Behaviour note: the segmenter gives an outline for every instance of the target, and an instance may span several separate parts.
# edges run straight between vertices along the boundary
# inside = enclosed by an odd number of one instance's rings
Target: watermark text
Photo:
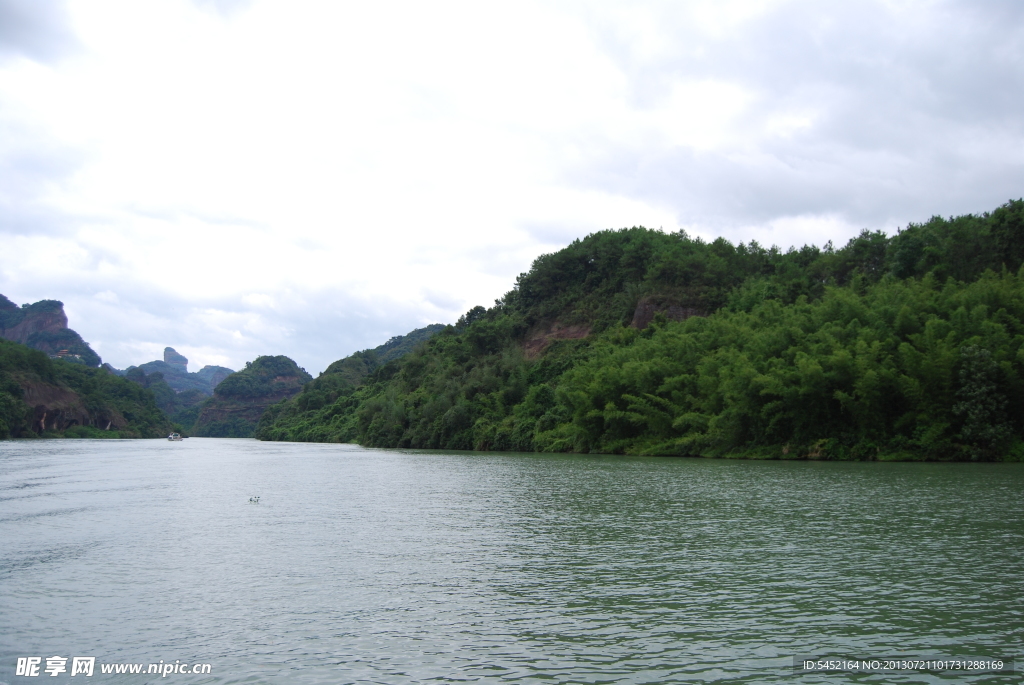
[[[84,657],[80,656],[66,657],[56,655],[48,657],[17,657],[15,675],[24,677],[53,676],[63,675],[92,677],[95,673],[106,674],[138,674],[157,675],[164,677],[171,675],[199,675],[210,674],[212,669],[211,664],[183,662],[176,660],[172,663],[161,660],[157,663],[101,663],[97,665],[96,657]]]

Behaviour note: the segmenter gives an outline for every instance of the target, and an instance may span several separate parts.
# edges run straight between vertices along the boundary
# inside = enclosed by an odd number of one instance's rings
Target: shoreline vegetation
[[[210,399],[190,409],[190,425],[172,424],[153,398],[163,376],[147,384],[61,359],[0,339],[0,437],[164,437],[172,428],[183,434],[244,437],[281,441],[358,443],[366,447],[768,459],[982,461],[1024,461],[1024,245],[1024,200],[1015,200],[985,214],[931,219],[892,234],[864,231],[842,247],[764,248],[755,242],[735,244],[637,227],[597,232],[539,259],[492,308],[473,307],[454,326],[431,325],[335,362],[313,380],[288,357],[261,357],[222,381]]]
[[[346,373],[363,361],[358,354],[335,363],[292,398],[267,407],[255,433],[262,440],[358,443],[370,447],[593,453],[779,459],[1017,461],[1024,459],[1024,202],[1017,199],[985,214],[931,219],[889,235],[864,231],[841,248],[807,246],[786,251],[718,239],[709,243],[680,232],[668,234],[640,227],[598,232],[539,259],[492,308],[477,307],[404,356],[379,365],[363,364],[365,375]]]
[[[66,437],[71,438],[165,438],[172,430],[172,424],[158,407],[152,391],[102,368],[95,368],[61,359],[51,359],[46,353],[12,341],[0,339],[0,438]]]

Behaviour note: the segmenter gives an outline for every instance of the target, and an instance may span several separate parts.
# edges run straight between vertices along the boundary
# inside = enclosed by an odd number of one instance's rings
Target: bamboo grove
[[[985,214],[931,219],[889,235],[864,232],[840,248],[807,246],[789,251],[639,228],[602,231],[538,259],[505,296],[488,309],[479,306],[401,358],[380,364],[367,357],[339,361],[292,399],[269,407],[256,431],[264,440],[337,441],[389,447],[775,458],[857,459],[1020,460],[1024,455],[1024,206],[1018,199]],[[638,326],[638,311],[655,311],[653,319]]]

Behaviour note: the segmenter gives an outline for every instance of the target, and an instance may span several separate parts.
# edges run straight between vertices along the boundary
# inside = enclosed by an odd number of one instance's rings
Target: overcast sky
[[[823,2],[819,0],[723,2],[350,2],[291,0],[0,0],[0,291],[18,303],[60,298],[74,327],[105,360],[120,368],[158,358],[167,344],[189,357],[191,371],[209,363],[238,368],[259,354],[286,354],[315,374],[334,360],[431,322],[450,323],[473,305],[491,305],[537,257],[597,230],[638,225],[780,246],[845,242],[863,228],[888,231],[931,216],[983,212],[1024,194],[1024,2]]]

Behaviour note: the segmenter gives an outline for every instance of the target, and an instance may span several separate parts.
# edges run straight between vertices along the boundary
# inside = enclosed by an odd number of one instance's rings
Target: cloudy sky
[[[189,357],[191,371],[207,363],[239,367],[259,354],[287,354],[315,374],[333,360],[431,322],[451,322],[473,305],[490,305],[536,257],[596,230],[638,225],[779,246],[846,241],[862,228],[892,230],[932,216],[983,212],[1024,194],[1024,2],[823,2],[819,0],[712,2],[352,2],[293,0],[0,0],[0,291],[18,303],[48,298],[64,300],[72,324],[107,361],[120,368],[158,358],[167,344]]]

